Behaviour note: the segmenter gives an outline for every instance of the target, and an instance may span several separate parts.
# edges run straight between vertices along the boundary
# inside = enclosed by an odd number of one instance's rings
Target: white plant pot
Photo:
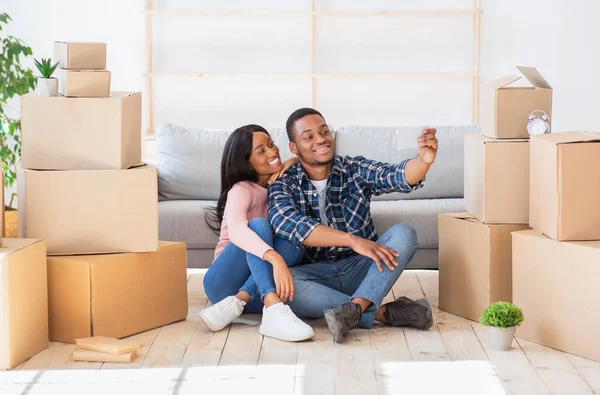
[[[58,96],[58,78],[38,78],[37,83],[37,91],[40,96],[44,96],[49,97],[54,96]]]
[[[505,328],[500,328],[488,326],[488,330],[493,348],[500,351],[509,351],[511,348],[514,335],[516,330],[516,326]]]

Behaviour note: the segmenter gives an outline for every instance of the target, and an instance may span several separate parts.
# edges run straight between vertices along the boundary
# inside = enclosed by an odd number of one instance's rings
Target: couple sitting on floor
[[[430,305],[423,299],[415,301],[403,296],[382,306],[383,300],[417,251],[417,237],[413,228],[403,224],[394,225],[379,238],[370,215],[370,196],[394,192],[410,192],[422,186],[424,177],[435,159],[438,145],[435,129],[425,129],[417,140],[417,157],[394,164],[383,163],[361,157],[335,156],[335,141],[322,115],[314,109],[302,108],[291,114],[286,123],[290,151],[297,156],[282,164],[278,148],[264,128],[257,125],[246,125],[235,130],[226,142],[221,163],[221,191],[216,209],[208,214],[207,221],[220,236],[213,261],[204,278],[204,289],[213,306],[204,309],[199,316],[213,332],[223,329],[243,313],[263,313],[260,334],[286,341],[301,341],[314,337],[313,329],[297,317],[324,317],[334,340],[340,343],[349,331],[356,327],[371,328],[375,320],[391,326],[429,329],[433,323]]]

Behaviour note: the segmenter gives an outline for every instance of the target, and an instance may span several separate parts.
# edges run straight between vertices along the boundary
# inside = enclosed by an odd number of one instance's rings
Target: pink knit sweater
[[[267,189],[253,182],[244,181],[235,184],[228,193],[227,201],[225,207],[221,228],[219,241],[215,250],[215,259],[230,241],[240,248],[262,259],[265,253],[272,248],[266,243],[253,231],[248,226],[248,221],[258,217],[267,218],[267,210],[268,206],[267,197]]]

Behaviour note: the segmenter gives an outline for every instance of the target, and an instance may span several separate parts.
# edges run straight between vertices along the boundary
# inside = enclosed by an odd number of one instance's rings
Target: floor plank
[[[258,366],[273,365],[277,365],[287,367],[279,371],[279,377],[285,376],[292,377],[296,377],[296,366],[298,358],[298,347],[299,343],[295,342],[288,342],[264,336],[258,361]],[[313,340],[307,340],[308,342]]]
[[[438,307],[438,295],[429,295],[427,299],[432,307],[434,322],[438,329],[445,345],[451,360],[456,361],[487,361],[488,359],[484,349],[480,342],[471,325],[472,321],[443,312]]]
[[[574,354],[564,353],[566,357],[577,370],[579,373],[593,390],[595,393],[600,394],[600,362],[598,362],[581,357],[573,355]]]
[[[552,394],[593,394],[592,388],[588,384],[578,373],[576,369],[562,352],[537,344],[521,339],[517,339],[517,342]]]
[[[397,281],[392,288],[395,298],[399,298],[401,296],[415,295],[421,297],[423,297],[424,294],[416,274],[415,271],[409,270],[405,270],[401,275]]]
[[[436,270],[417,270],[416,273],[417,278],[425,295],[437,295],[439,292],[439,283],[438,276],[439,272]]]
[[[76,348],[76,345],[70,344],[51,342],[49,347],[33,357],[23,366],[21,370],[35,370],[58,369],[63,368]]]
[[[151,368],[170,368],[177,367],[180,365],[187,348],[187,345],[183,344],[172,344],[168,345],[162,344],[154,344],[148,352],[142,364],[142,367]]]
[[[386,325],[376,324],[373,328],[370,335],[370,345],[376,376],[384,376],[392,374],[389,369],[389,365],[394,362],[401,361],[411,361],[411,356],[405,336],[403,328],[393,328]]]
[[[232,324],[229,333],[221,358],[219,362],[219,366],[237,365],[252,366],[257,365],[263,338],[259,333],[259,327],[239,324]]]
[[[347,334],[343,343],[335,343],[335,394],[341,395],[352,394],[363,395],[378,394],[378,390],[373,359],[370,347],[370,331],[365,329],[354,329]]]
[[[472,326],[488,357],[494,366],[495,370],[506,390],[511,394],[549,394],[549,391],[537,373],[516,341],[514,339],[511,351],[497,351],[492,348],[490,342],[489,335],[486,328],[479,324],[472,322]]]
[[[230,328],[230,326],[218,332],[214,332],[207,327],[201,319],[197,326],[184,355],[181,365],[182,367],[203,366],[218,366],[224,348],[226,343]]]
[[[334,350],[335,346],[324,319],[308,320],[315,332],[315,337],[309,341],[298,343],[298,352],[295,385],[295,395],[301,395],[313,394],[318,395],[329,395],[335,393],[335,368],[334,370],[335,359]]]

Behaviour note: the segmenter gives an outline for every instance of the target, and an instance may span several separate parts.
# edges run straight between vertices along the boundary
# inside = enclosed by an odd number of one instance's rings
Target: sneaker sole
[[[326,311],[324,315],[327,324],[330,332],[335,342],[340,343],[343,341],[344,337],[341,333],[341,326],[339,322],[335,318],[333,311]]]
[[[199,311],[199,316],[203,322],[211,331],[216,332],[221,331],[225,327],[218,329],[217,328],[212,326],[209,322],[209,320],[206,320],[203,316],[203,314],[204,310],[200,312]]]
[[[279,334],[271,333],[265,330],[262,327],[258,330],[261,335],[280,340],[290,342],[297,342],[307,340],[313,338],[315,335],[315,333],[308,334],[302,337],[280,336]]]

